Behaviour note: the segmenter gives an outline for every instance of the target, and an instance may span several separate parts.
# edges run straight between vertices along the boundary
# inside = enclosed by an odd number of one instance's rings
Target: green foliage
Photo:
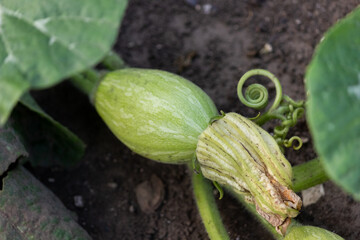
[[[1,177],[0,206],[0,239],[23,240],[33,239],[66,240],[68,239],[85,240],[91,239],[85,231],[77,224],[73,214],[65,208],[58,198],[37,180],[26,170],[18,164],[11,167],[9,166],[21,157],[27,156],[25,149],[15,131],[7,124],[5,128],[0,128],[0,173]]]
[[[0,116],[0,125],[4,124],[14,106],[23,93],[30,89],[39,89],[51,86],[66,78],[95,64],[108,52],[117,35],[117,29],[127,4],[127,0],[109,0],[105,1],[91,0],[35,0],[31,1],[23,0],[0,0]]]
[[[167,163],[182,163],[190,161],[194,155],[199,135],[208,125],[210,119],[217,114],[215,105],[205,92],[189,81],[179,76],[164,71],[127,68],[110,73],[104,77],[99,86],[95,95],[95,106],[99,114],[115,135],[133,151],[150,159]]]
[[[360,8],[358,8],[329,30],[325,35],[323,40],[318,46],[306,74],[306,87],[309,92],[308,109],[308,119],[314,139],[315,146],[318,153],[323,161],[324,166],[330,178],[341,186],[347,191],[353,194],[355,198],[360,199],[360,97]]]
[[[91,240],[90,236],[77,224],[73,214],[63,206],[59,199],[27,171],[22,167],[18,167],[10,171],[3,181],[3,189],[0,193],[0,239],[23,240],[33,239],[62,240],[67,240],[71,239],[78,240]]]
[[[30,153],[29,160],[33,165],[47,167],[54,165],[60,165],[68,167],[74,166],[82,157],[85,149],[85,145],[75,134],[48,115],[40,108],[30,94],[26,94],[20,100],[21,104],[16,108],[12,115],[13,125],[19,134],[20,133],[29,152]]]
[[[3,128],[0,128],[0,176],[4,174],[8,169],[11,164],[16,162],[19,158],[27,156],[28,154],[15,131],[8,125],[10,124],[6,124]]]

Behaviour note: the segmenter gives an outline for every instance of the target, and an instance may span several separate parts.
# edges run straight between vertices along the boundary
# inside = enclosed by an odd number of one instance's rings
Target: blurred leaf
[[[12,128],[8,124],[1,128],[0,129],[0,176],[4,174],[8,169],[11,164],[16,162],[16,160],[23,156],[27,156],[28,155],[24,147],[16,134]]]
[[[30,239],[39,240],[87,240],[92,238],[78,225],[71,212],[65,208],[58,198],[21,166],[9,172],[3,181],[3,189],[0,193],[0,239],[5,240],[26,240]]]
[[[77,136],[65,127],[45,113],[37,104],[30,94],[27,93],[22,97],[19,105],[14,111],[12,118],[14,121],[14,127],[21,135],[30,154],[29,160],[33,165],[45,167],[55,165],[60,165],[68,167],[74,166],[80,160],[84,153],[85,145]]]
[[[0,125],[4,124],[15,104],[24,92],[33,88],[39,89],[49,87],[68,77],[93,65],[103,58],[110,49],[118,33],[118,27],[127,5],[127,0],[108,0],[104,1],[94,0],[31,0],[0,0],[0,111]]]
[[[349,192],[353,194],[355,198],[360,199],[360,82],[360,8],[357,9],[339,22],[326,33],[323,40],[318,46],[306,74],[306,87],[309,92],[308,109],[308,119],[314,139],[316,150],[323,160],[323,163],[330,178]]]

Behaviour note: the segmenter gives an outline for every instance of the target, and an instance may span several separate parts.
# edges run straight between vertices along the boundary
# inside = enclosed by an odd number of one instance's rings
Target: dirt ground
[[[275,0],[209,0],[205,1],[189,0],[171,0],[155,1],[131,0],[128,7],[115,48],[130,66],[161,69],[180,74],[198,85],[211,96],[219,109],[226,112],[235,111],[250,117],[251,113],[238,101],[235,89],[239,78],[248,70],[254,68],[264,68],[270,70],[280,79],[285,93],[298,100],[305,98],[304,81],[304,74],[315,47],[326,30],[334,23],[353,9],[360,1],[356,0],[331,1],[331,0],[308,1],[292,0],[287,1]],[[47,112],[79,135],[88,145],[83,161],[78,168],[69,171],[58,168],[44,169],[33,169],[34,174],[40,179],[63,201],[66,206],[78,215],[80,224],[88,231],[95,240],[129,239],[135,240],[166,239],[170,240],[195,239],[208,239],[193,199],[190,179],[187,170],[184,166],[158,164],[134,154],[115,138],[98,116],[86,97],[68,83],[63,83],[49,90],[36,92],[35,97]],[[303,208],[298,220],[306,224],[324,227],[337,233],[347,239],[360,239],[360,205],[331,183],[324,184],[326,195],[316,204]],[[271,239],[270,235],[229,194],[225,194],[224,198],[218,202],[225,224],[232,239]],[[158,208],[152,213],[143,213],[136,199],[135,189],[140,183],[150,180],[153,173],[163,182],[165,195]],[[316,157],[305,119],[291,132],[308,140],[300,151],[287,150],[286,154],[291,164],[298,164]],[[81,207],[75,207],[74,196],[81,196],[85,204]],[[264,51],[264,45],[271,46],[271,51]]]

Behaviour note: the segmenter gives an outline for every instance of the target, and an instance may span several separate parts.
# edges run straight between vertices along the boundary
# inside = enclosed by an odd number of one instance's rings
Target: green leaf
[[[360,8],[358,8],[330,29],[325,35],[323,40],[318,46],[306,74],[306,87],[309,92],[308,109],[307,115],[311,130],[314,139],[316,150],[323,160],[324,166],[330,178],[341,186],[347,191],[353,194],[356,199],[360,199],[360,82]]]
[[[92,0],[35,0],[31,1],[23,0],[0,0],[0,125],[4,123],[8,117],[11,110],[15,105],[19,98],[26,90],[34,88],[38,89],[52,86],[60,81],[97,63],[110,49],[117,35],[117,30],[128,0],[108,0],[104,1]]]
[[[21,99],[21,103],[15,110],[12,116],[14,123],[14,128],[20,133],[24,140],[26,146],[30,153],[29,161],[36,166],[45,166],[60,165],[68,167],[74,166],[80,160],[84,153],[85,145],[77,136],[65,127],[45,113],[37,104],[30,94],[25,94]]]
[[[8,169],[11,164],[16,162],[20,157],[24,157],[28,155],[25,149],[20,140],[13,129],[8,124],[1,128],[0,129],[0,176],[4,174]]]
[[[3,181],[3,189],[0,193],[0,239],[23,240],[36,239],[59,240],[88,240],[92,238],[77,224],[72,213],[64,207],[57,197],[22,167],[18,167],[10,171]]]

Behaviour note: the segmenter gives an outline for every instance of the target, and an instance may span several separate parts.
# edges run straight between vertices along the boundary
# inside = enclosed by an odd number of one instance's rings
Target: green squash
[[[179,76],[165,71],[129,68],[108,73],[100,83],[96,91],[94,103],[99,114],[117,138],[133,151],[147,158],[161,162],[178,164],[190,161],[194,155],[199,136],[207,127],[210,119],[218,114],[216,107],[208,95],[193,83]]]
[[[293,226],[289,231],[284,240],[320,240],[318,239],[325,240],[344,240],[343,238],[336,234],[326,230],[318,227],[308,226]]]

